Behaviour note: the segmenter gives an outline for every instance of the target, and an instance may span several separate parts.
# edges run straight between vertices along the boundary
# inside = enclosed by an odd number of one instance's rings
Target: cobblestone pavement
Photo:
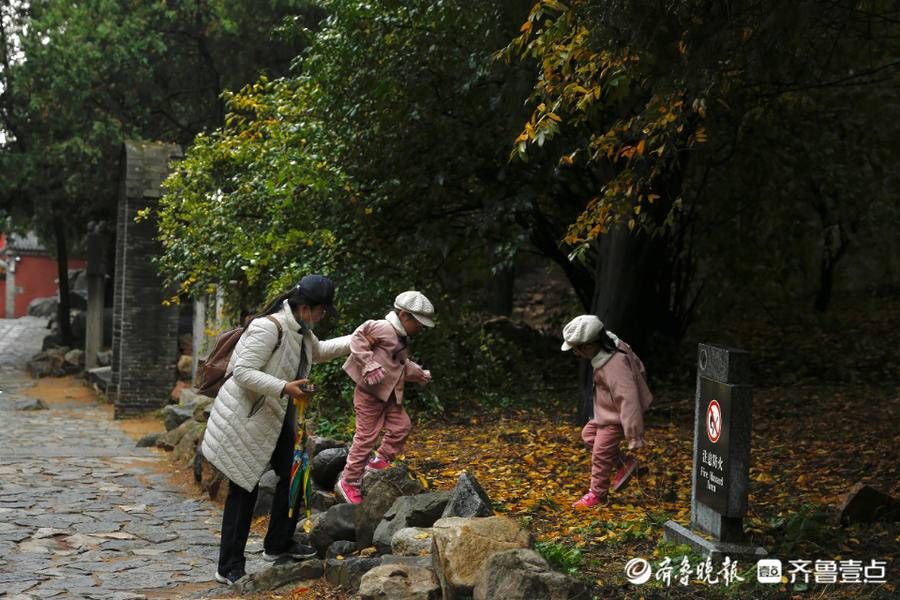
[[[39,319],[0,320],[0,533],[0,597],[20,600],[43,598],[76,598],[103,599],[207,597],[227,595],[227,589],[214,581],[221,513],[212,503],[190,498],[169,483],[159,467],[161,458],[151,450],[136,448],[101,406],[92,403],[52,404],[48,410],[24,411],[15,408],[23,399],[23,390],[34,383],[20,368],[40,347],[40,340],[47,333]],[[261,570],[261,540],[252,537],[248,549],[248,572]]]

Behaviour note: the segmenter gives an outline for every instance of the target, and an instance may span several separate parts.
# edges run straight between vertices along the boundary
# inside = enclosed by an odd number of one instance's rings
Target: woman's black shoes
[[[313,558],[317,555],[317,551],[315,547],[309,545],[293,542],[288,548],[279,552],[264,552],[262,556],[264,560],[273,561],[283,557],[289,557],[295,560],[303,560]]]
[[[230,586],[235,585],[242,580],[247,577],[246,572],[242,569],[233,569],[226,574],[224,576],[217,571],[215,575],[216,581]]]

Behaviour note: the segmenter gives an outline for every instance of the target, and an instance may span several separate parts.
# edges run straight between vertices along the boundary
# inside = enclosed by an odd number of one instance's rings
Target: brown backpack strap
[[[278,320],[271,315],[266,315],[267,319],[274,323],[278,331],[278,336],[276,345],[273,350],[273,352],[279,348],[281,343],[283,334],[283,330],[281,325]]]

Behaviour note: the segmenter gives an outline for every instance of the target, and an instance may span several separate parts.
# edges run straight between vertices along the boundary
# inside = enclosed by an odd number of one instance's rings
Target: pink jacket
[[[383,401],[388,401],[393,391],[398,403],[402,403],[405,381],[426,383],[424,371],[418,364],[408,359],[407,340],[401,337],[389,320],[369,320],[360,325],[350,337],[350,355],[342,368],[353,380],[359,388]],[[380,366],[385,370],[385,377],[381,382],[373,386],[367,384],[362,376]]]
[[[646,382],[646,372],[643,364],[627,343],[619,340],[618,344],[620,351],[616,353],[600,367],[594,369],[593,378],[595,386],[594,395],[594,415],[592,420],[601,425],[621,424],[630,448],[639,448],[643,446],[644,423],[643,414],[652,402],[652,396]]]

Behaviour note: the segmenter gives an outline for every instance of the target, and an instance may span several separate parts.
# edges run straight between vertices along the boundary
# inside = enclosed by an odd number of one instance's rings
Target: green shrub
[[[569,575],[575,575],[579,573],[584,558],[581,550],[574,547],[568,547],[562,544],[552,541],[543,541],[535,543],[535,550],[545,558],[554,569]]]

